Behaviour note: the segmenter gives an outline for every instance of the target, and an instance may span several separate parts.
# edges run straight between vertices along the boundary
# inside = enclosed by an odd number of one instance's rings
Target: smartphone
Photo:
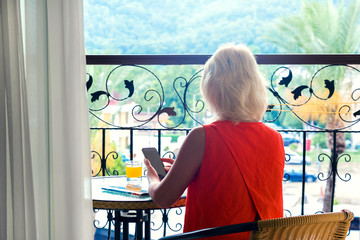
[[[160,178],[161,179],[165,177],[166,173],[163,162],[162,162],[159,154],[156,149],[157,148],[150,147],[152,148],[142,148],[142,151],[146,159],[148,159],[154,168],[157,172]]]

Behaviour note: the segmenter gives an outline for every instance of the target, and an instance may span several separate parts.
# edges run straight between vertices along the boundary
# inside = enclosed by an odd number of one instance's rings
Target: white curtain
[[[38,240],[59,239],[93,239],[92,217],[90,151],[88,112],[85,83],[85,59],[83,35],[83,17],[82,0],[0,0],[0,100],[0,239]]]

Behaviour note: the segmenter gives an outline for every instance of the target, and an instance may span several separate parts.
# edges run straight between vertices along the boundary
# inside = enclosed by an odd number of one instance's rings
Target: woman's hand
[[[144,163],[147,169],[147,178],[149,182],[149,184],[156,182],[160,182],[160,179],[156,171],[153,167],[148,159],[144,159]]]
[[[164,168],[166,172],[170,172],[169,171],[173,164],[175,160],[170,158],[161,158],[161,159],[164,164]]]

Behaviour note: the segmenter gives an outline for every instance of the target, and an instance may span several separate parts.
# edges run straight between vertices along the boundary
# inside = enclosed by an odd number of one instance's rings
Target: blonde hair
[[[240,45],[227,44],[219,48],[205,64],[201,82],[201,90],[204,97],[214,114],[217,120],[228,120],[236,122],[256,122],[261,120],[267,108],[266,93],[264,81],[260,73],[254,56],[246,46]]]

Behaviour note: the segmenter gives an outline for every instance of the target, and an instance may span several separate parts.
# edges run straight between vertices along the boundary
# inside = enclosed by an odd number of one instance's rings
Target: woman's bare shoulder
[[[205,139],[205,130],[203,126],[199,126],[194,128],[190,131],[189,136],[191,136],[193,138],[200,138],[197,140],[204,139]]]
[[[191,161],[195,161],[201,163],[204,154],[205,144],[205,131],[204,127],[200,126],[191,130],[180,149],[179,156],[180,158],[184,156],[185,161],[187,161],[191,158]]]

